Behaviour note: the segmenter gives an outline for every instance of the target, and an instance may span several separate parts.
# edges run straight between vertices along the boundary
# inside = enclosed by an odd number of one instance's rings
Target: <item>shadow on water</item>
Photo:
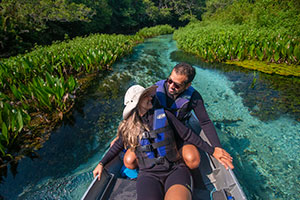
[[[220,63],[215,63],[213,64],[204,62],[197,56],[180,51],[173,51],[170,56],[171,59],[176,62],[185,62],[208,69],[217,70],[224,73],[230,81],[236,83],[232,89],[243,98],[244,105],[248,107],[251,115],[256,116],[263,121],[274,120],[279,118],[283,114],[288,114],[299,122],[300,122],[300,78],[294,77],[286,77],[278,75],[271,75],[232,65]]]

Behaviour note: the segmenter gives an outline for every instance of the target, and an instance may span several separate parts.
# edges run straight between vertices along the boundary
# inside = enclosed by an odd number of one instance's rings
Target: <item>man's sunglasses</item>
[[[169,78],[168,77],[167,82],[170,86],[173,82],[175,88],[178,89],[183,86],[183,84],[179,84],[173,81],[173,80]]]

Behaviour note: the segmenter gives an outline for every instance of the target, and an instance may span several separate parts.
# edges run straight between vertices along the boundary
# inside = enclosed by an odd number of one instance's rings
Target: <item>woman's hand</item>
[[[215,157],[227,170],[228,168],[233,169],[234,167],[232,163],[232,158],[229,153],[228,153],[223,149],[219,147],[215,147],[213,155],[213,157]]]
[[[99,163],[93,171],[93,173],[94,179],[98,174],[98,180],[100,180],[103,169],[103,164],[101,163]]]

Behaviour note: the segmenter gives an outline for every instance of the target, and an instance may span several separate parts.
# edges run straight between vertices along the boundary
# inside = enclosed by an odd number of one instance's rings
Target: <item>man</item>
[[[200,124],[200,125],[211,144],[215,149],[214,157],[222,164],[227,168],[233,168],[232,162],[232,158],[230,159],[226,156],[222,156],[228,154],[221,146],[219,139],[214,126],[209,117],[204,106],[203,100],[199,92],[194,89],[191,84],[195,76],[195,69],[190,65],[186,63],[178,63],[173,69],[168,79],[159,81],[155,84],[159,86],[158,87],[156,92],[157,100],[154,105],[158,107],[161,106],[171,111],[180,120],[184,123],[187,121],[190,116],[192,110],[193,110]],[[182,148],[182,155],[184,160],[186,164],[190,169],[194,169],[198,167],[200,162],[200,155],[197,148],[193,145],[188,143],[184,143],[183,141],[178,141],[178,148]]]

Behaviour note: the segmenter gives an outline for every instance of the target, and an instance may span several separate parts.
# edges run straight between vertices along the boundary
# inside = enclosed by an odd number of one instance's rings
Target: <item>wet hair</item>
[[[189,64],[182,62],[184,63],[180,63],[175,66],[172,71],[175,71],[176,73],[177,74],[184,75],[187,77],[187,81],[186,79],[185,84],[187,84],[193,81],[194,78],[196,74],[195,69]]]

